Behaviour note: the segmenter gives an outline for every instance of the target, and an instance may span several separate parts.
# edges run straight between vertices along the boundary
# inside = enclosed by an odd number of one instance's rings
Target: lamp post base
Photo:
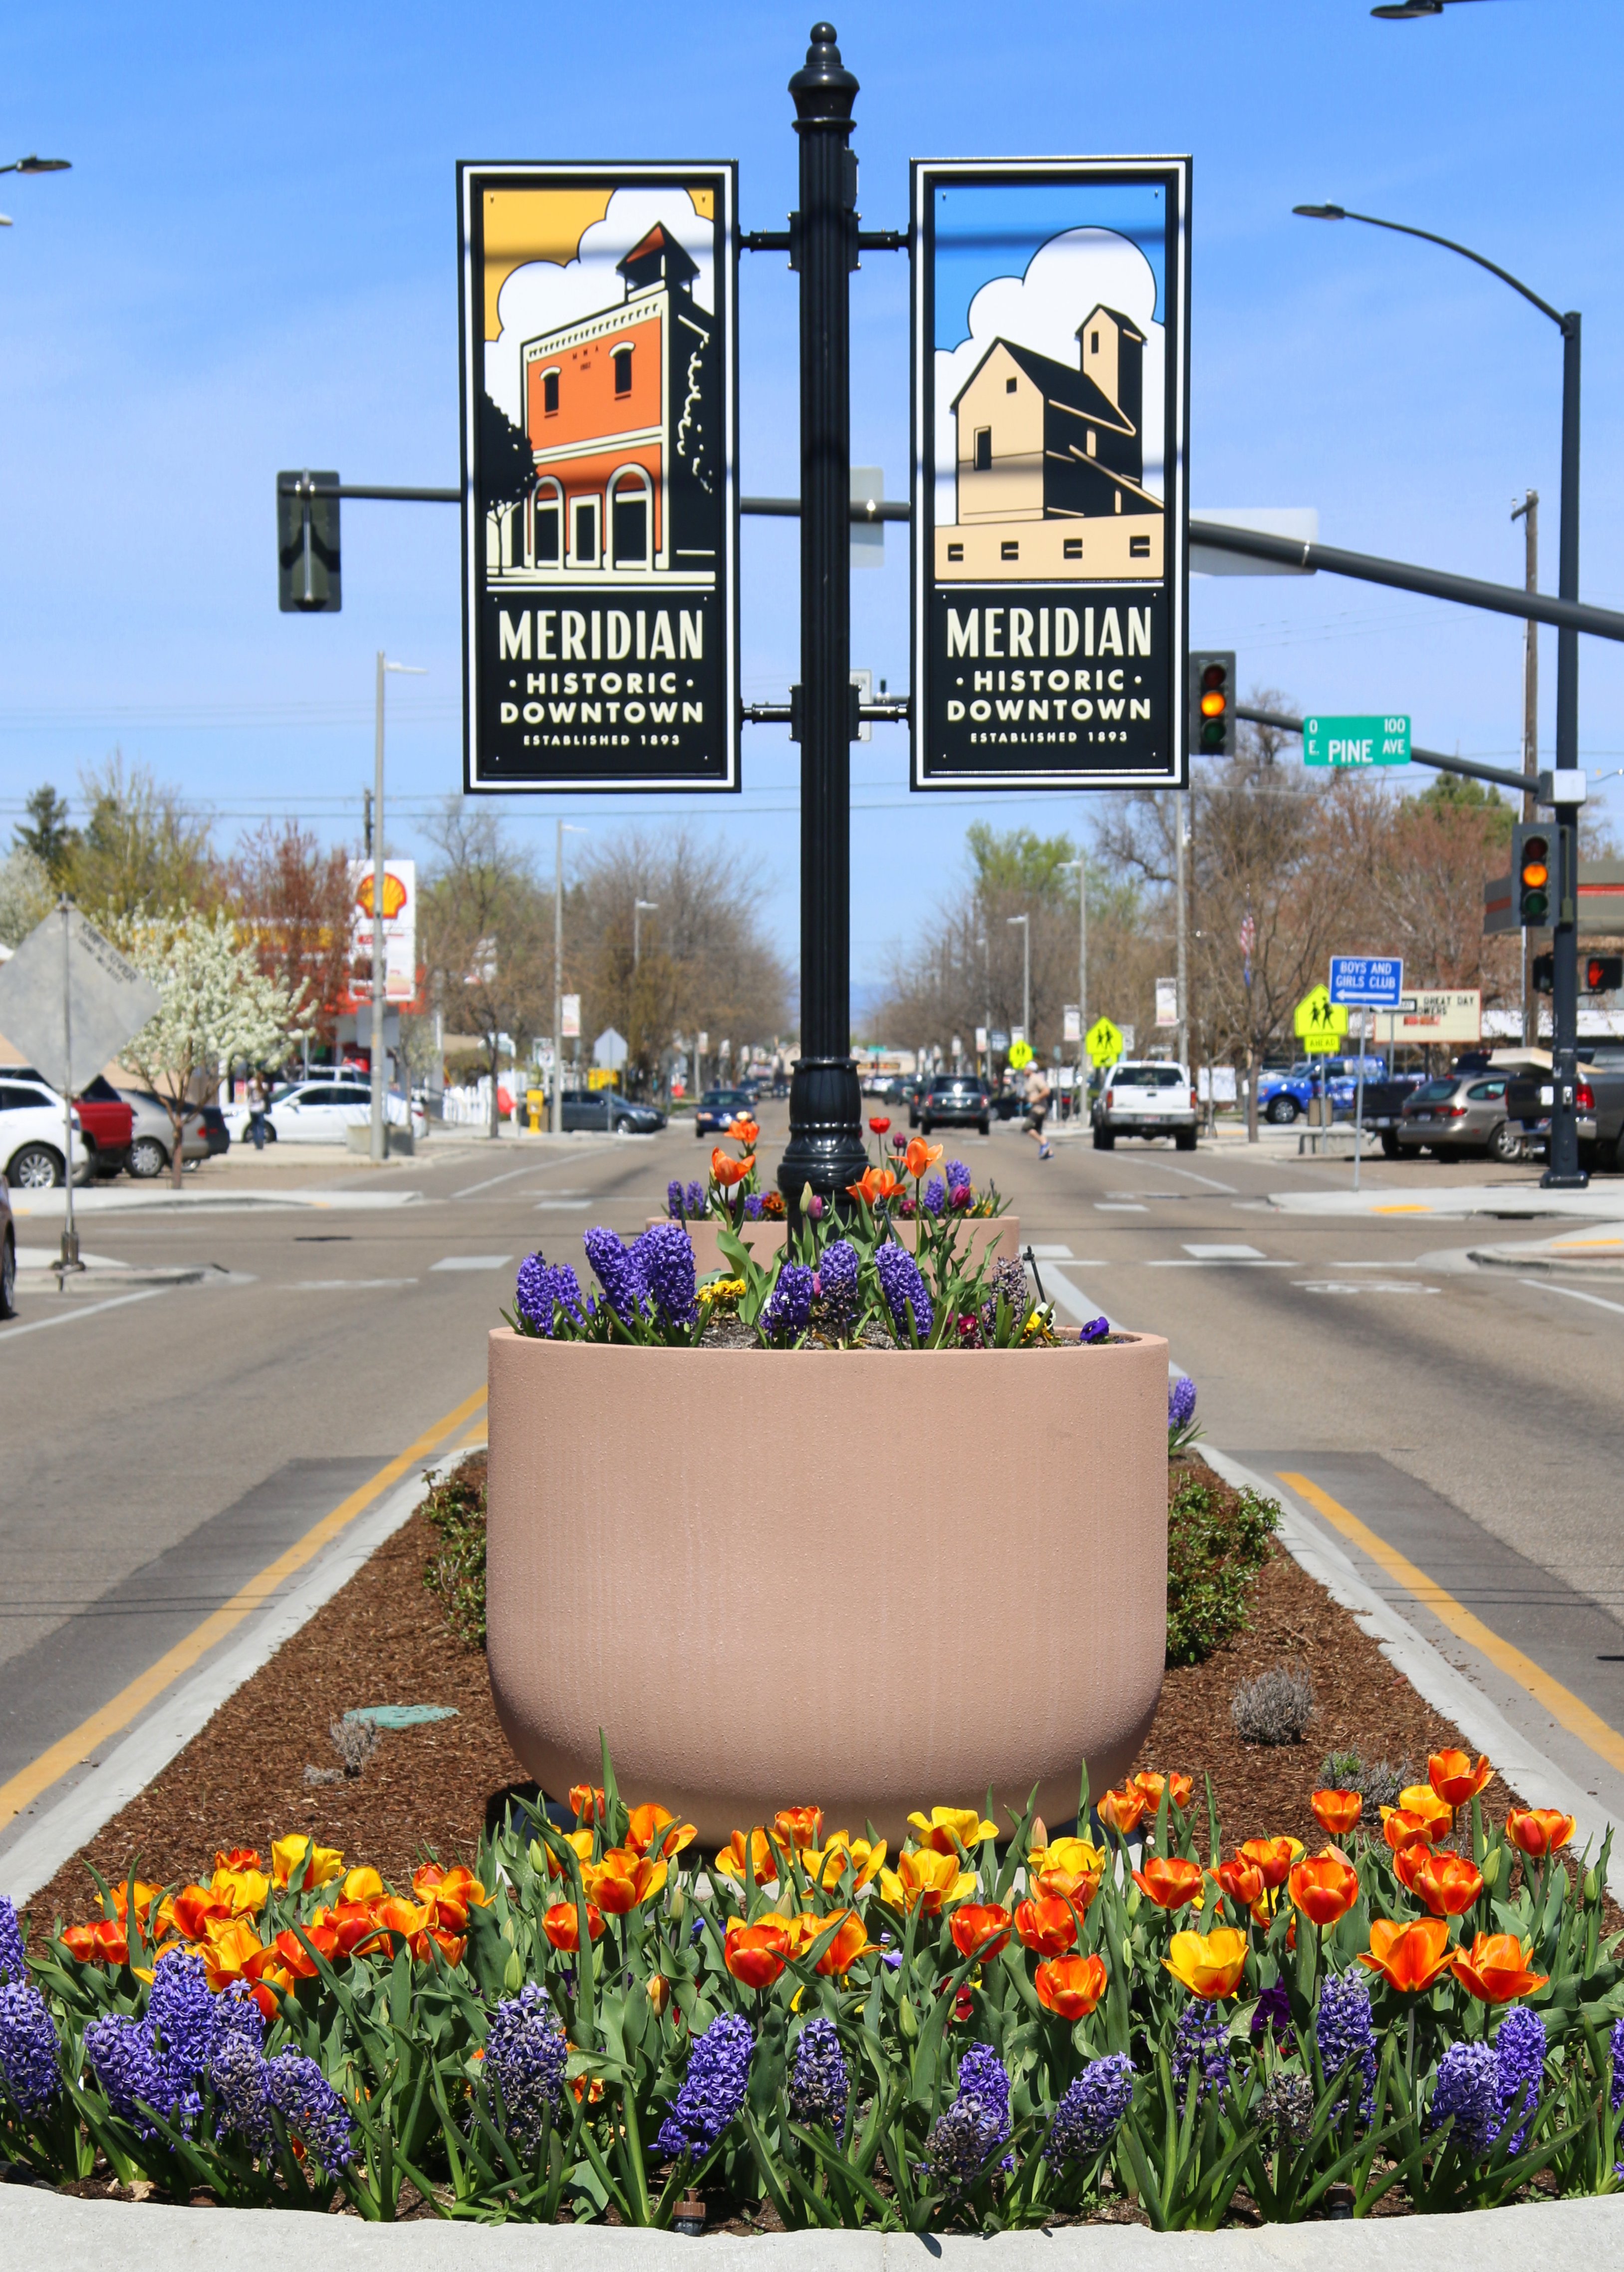
[[[790,1141],[777,1170],[777,1185],[792,1204],[806,1184],[826,1199],[842,1199],[848,1185],[859,1180],[870,1163],[863,1137],[861,1091],[855,1061],[849,1058],[801,1058],[792,1073],[790,1104]]]

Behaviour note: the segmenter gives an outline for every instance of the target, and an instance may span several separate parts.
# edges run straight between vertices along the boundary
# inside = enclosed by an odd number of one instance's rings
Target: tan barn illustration
[[[1003,338],[995,339],[951,405],[956,422],[956,521],[935,530],[935,576],[943,581],[1161,579],[1164,557],[1164,503],[1144,487],[1142,410],[1144,334],[1127,317],[1100,303],[1078,327],[1079,362],[1076,369]]]

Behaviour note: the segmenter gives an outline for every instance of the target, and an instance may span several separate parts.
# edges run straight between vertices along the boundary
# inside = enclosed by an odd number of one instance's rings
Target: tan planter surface
[[[1019,1253],[1020,1220],[1014,1214],[994,1217],[964,1217],[959,1226],[961,1238],[977,1257],[991,1247],[996,1259],[1014,1258]],[[723,1267],[716,1222],[707,1218],[685,1223],[693,1244],[697,1274],[701,1280]],[[752,1252],[764,1262],[784,1244],[787,1227],[781,1222],[757,1221],[743,1223],[739,1235]],[[898,1222],[894,1227],[899,1240],[911,1250],[917,1246],[917,1222]],[[668,1219],[662,1215],[647,1218],[651,1226]]]
[[[1167,1343],[1151,1335],[1088,1350],[887,1352],[646,1349],[531,1339],[499,1328],[490,1340],[489,1660],[496,1707],[516,1753],[550,1795],[596,1778],[601,1728],[628,1801],[660,1800],[715,1843],[794,1803],[821,1804],[830,1824],[901,1838],[909,1810],[941,1804],[1022,1806],[1034,1782],[1051,1825],[1072,1814],[1084,1755],[1095,1792],[1120,1778],[1149,1730],[1161,1686],[1165,1629]],[[734,1449],[746,1440],[770,1446],[766,1484],[731,1480]]]

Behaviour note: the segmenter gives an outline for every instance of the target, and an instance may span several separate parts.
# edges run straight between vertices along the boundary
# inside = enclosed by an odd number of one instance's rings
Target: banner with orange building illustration
[[[737,788],[736,168],[731,165],[463,165],[459,168],[464,474],[465,780],[468,788]]]

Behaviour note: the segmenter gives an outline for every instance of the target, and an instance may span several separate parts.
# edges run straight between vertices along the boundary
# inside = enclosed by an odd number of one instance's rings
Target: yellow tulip
[[[1038,1895],[1075,1901],[1080,1910],[1086,1910],[1099,1888],[1108,1857],[1085,1839],[1070,1836],[1051,1841],[1047,1846],[1033,1849],[1028,1857],[1029,1883]]]
[[[961,1847],[968,1848],[984,1839],[996,1836],[996,1825],[981,1818],[977,1810],[933,1806],[928,1818],[919,1812],[909,1816],[909,1826],[916,1833],[919,1846],[943,1855],[955,1856]]]
[[[1247,1951],[1246,1936],[1239,1930],[1220,1926],[1209,1934],[1185,1931],[1173,1935],[1164,1964],[1196,1998],[1211,2001],[1234,1995],[1244,1971]]]
[[[803,1870],[812,1883],[829,1889],[837,1886],[848,1864],[853,1871],[853,1890],[860,1890],[872,1881],[886,1862],[888,1848],[884,1839],[872,1844],[866,1839],[853,1839],[844,1830],[832,1834],[827,1848],[804,1850],[798,1857]]]
[[[880,1896],[889,1906],[909,1911],[920,1905],[927,1915],[933,1916],[974,1895],[978,1888],[976,1874],[959,1869],[956,1856],[927,1849],[899,1854],[897,1871],[880,1870]]]
[[[1429,1826],[1429,1837],[1434,1842],[1447,1834],[1453,1822],[1453,1810],[1433,1790],[1429,1782],[1404,1788],[1399,1794],[1398,1809],[1420,1816]]]
[[[270,1891],[270,1880],[258,1868],[236,1868],[218,1865],[213,1874],[209,1888],[212,1897],[229,1908],[235,1916],[251,1915],[263,1905]]]
[[[213,1920],[206,1939],[193,1945],[192,1953],[202,1959],[209,1988],[217,1992],[225,1988],[231,1980],[243,1977],[251,1960],[262,1953],[263,1944],[246,1918],[236,1918],[226,1924]]]
[[[271,1842],[271,1866],[279,1886],[291,1886],[296,1893],[310,1893],[316,1886],[330,1886],[334,1879],[343,1874],[344,1857],[336,1846],[318,1846],[297,1829],[286,1838],[273,1838]]]
[[[347,1902],[364,1901],[382,1896],[384,1886],[380,1874],[369,1865],[351,1869],[343,1880],[342,1898]]]

